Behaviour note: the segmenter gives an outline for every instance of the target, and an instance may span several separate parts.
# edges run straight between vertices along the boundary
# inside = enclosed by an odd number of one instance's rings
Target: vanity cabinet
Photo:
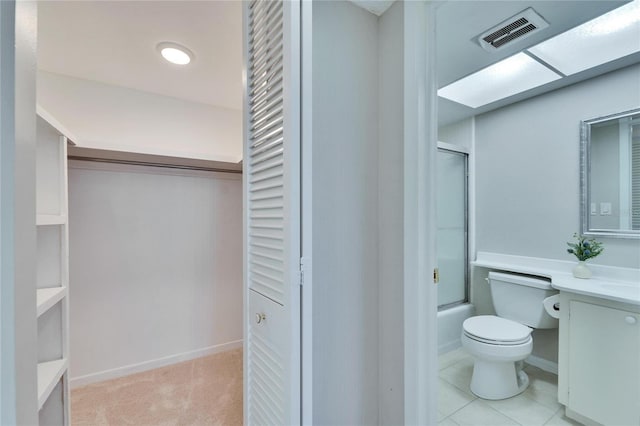
[[[559,341],[559,401],[566,406],[566,415],[587,424],[622,425],[640,425],[640,306],[561,291],[560,296],[561,311]]]

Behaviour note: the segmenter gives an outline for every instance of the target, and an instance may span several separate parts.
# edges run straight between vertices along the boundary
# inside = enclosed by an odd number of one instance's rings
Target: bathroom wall
[[[640,105],[640,66],[635,65],[476,117],[477,250],[571,261],[575,259],[566,252],[566,242],[572,239],[572,233],[580,231],[580,184],[579,180],[580,148],[580,120],[587,119],[636,108]],[[640,268],[640,240],[599,238],[605,245],[605,252],[592,262],[605,265]]]
[[[71,360],[70,371],[73,385],[104,379],[241,346],[242,332],[242,184],[239,174],[182,171],[138,166],[129,166],[71,161],[69,173],[70,270],[70,330]]]
[[[239,162],[242,157],[242,114],[240,110],[233,110],[112,85],[40,71],[38,75],[38,103],[68,129],[72,129],[78,146],[92,148],[230,162]]]
[[[640,105],[640,66],[635,65],[505,107],[476,117],[475,145],[476,159],[476,250],[571,261],[576,259],[566,252],[566,242],[572,240],[573,233],[580,231],[580,120],[587,119],[636,108]],[[605,265],[640,268],[640,240],[599,238],[605,245],[605,252],[592,262]],[[488,270],[475,267],[472,285],[473,302],[479,315],[494,313],[489,288],[485,280]],[[533,355],[553,362],[557,361],[557,331],[535,331]]]
[[[378,225],[377,202],[378,182],[377,115],[378,90],[377,17],[349,2],[313,2],[313,57],[312,109],[313,113],[313,203],[312,207],[313,223],[313,424],[378,424],[378,325],[376,313],[378,309]]]
[[[440,127],[438,130],[438,141],[444,142],[460,146],[468,150],[471,150],[473,146],[474,130],[474,118],[471,117],[449,125]]]

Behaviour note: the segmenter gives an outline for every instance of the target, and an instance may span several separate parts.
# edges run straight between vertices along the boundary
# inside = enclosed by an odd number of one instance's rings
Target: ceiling
[[[39,1],[38,67],[42,70],[240,111],[242,103],[242,1]],[[490,1],[477,0],[466,1],[454,0],[441,3],[437,12],[438,83],[441,87],[621,5],[627,1],[607,0],[542,1],[538,0]],[[488,53],[476,44],[476,36],[528,7],[533,7],[551,26],[496,53]],[[474,115],[626,65],[633,61],[640,61],[640,55],[576,75],[474,110],[441,98],[439,104],[439,123],[443,125]],[[157,43],[165,41],[178,42],[195,52],[195,59],[191,65],[182,67],[165,62],[156,50]],[[352,0],[356,4],[377,14],[384,12],[393,2],[389,0]]]
[[[42,70],[211,105],[238,110],[242,108],[242,2],[238,1],[40,1],[38,7],[38,67]],[[177,42],[195,53],[195,60],[188,66],[173,65],[165,61],[156,49],[157,44],[166,41]]]
[[[545,40],[629,2],[613,0],[600,1],[596,0],[552,1],[529,0],[509,1],[474,1],[447,1],[437,9],[437,71],[439,88]],[[439,98],[439,125],[445,125],[481,113],[585,79],[640,60],[637,56],[587,71],[503,100],[475,109],[444,99]],[[485,51],[476,41],[478,35],[522,11],[530,6],[549,23],[549,27],[493,53]]]

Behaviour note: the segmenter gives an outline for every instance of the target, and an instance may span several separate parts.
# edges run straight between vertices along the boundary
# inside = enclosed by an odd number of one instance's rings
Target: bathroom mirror
[[[581,122],[581,200],[582,230],[583,234],[615,237],[640,238],[640,108],[633,110]]]

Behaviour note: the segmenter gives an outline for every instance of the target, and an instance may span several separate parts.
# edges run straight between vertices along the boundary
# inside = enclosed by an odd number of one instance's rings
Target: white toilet
[[[522,368],[523,360],[531,354],[533,345],[531,333],[534,328],[550,329],[558,327],[558,320],[551,317],[546,311],[543,305],[544,299],[558,293],[546,280],[520,275],[495,272],[490,272],[488,280],[495,310],[498,316],[486,315],[471,317],[464,321],[461,339],[462,346],[475,358],[470,390],[480,398],[493,400],[509,398],[523,392],[529,384],[529,380]]]

